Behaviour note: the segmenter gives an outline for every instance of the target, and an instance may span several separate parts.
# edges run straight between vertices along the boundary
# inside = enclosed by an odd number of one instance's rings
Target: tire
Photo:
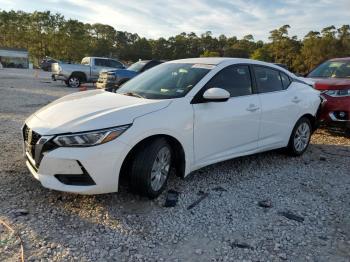
[[[136,154],[131,164],[129,178],[131,189],[135,192],[143,196],[147,196],[151,199],[155,198],[161,194],[166,186],[167,181],[170,173],[173,155],[171,147],[164,138],[158,138],[142,146]]]
[[[310,120],[306,117],[303,117],[298,120],[293,129],[287,148],[287,153],[292,156],[300,156],[307,150],[310,140],[312,132],[312,128]]]
[[[68,82],[68,86],[73,88],[77,88],[80,87],[81,83],[81,79],[77,76],[73,76],[75,75],[71,76],[70,76],[67,82]]]
[[[346,127],[345,130],[345,136],[350,138],[350,127]]]

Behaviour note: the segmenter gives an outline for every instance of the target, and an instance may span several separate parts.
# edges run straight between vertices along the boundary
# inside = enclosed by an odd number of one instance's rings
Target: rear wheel
[[[291,135],[287,149],[288,153],[293,156],[299,156],[303,154],[306,150],[309,144],[312,132],[312,127],[309,119],[305,117],[301,117],[303,118],[299,119],[294,128]]]
[[[142,195],[147,196],[150,198],[154,198],[160,195],[164,189],[166,185],[170,172],[171,165],[172,159],[172,150],[170,146],[164,138],[159,138],[154,140],[140,148],[139,152],[137,152],[133,161],[132,161],[130,173],[130,184],[133,190]]]
[[[69,87],[76,88],[78,88],[81,84],[81,79],[77,76],[71,76],[70,78],[69,76],[68,83]]]

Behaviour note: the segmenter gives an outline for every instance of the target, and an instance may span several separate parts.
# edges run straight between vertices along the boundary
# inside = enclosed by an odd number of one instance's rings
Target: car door
[[[91,75],[93,81],[97,80],[99,76],[99,74],[102,70],[106,70],[106,71],[110,70],[109,66],[108,59],[99,58],[95,58],[94,61],[94,65],[92,66]]]
[[[109,66],[110,68],[119,69],[124,69],[125,67],[123,64],[118,61],[110,59],[107,61],[109,62]]]
[[[249,66],[247,65],[232,65],[223,69],[212,78],[197,95],[201,97],[207,89],[215,87],[222,88],[228,91],[231,96],[229,100],[224,102],[193,102],[194,116],[194,143],[195,161],[197,166],[202,166],[239,155],[248,154],[257,149],[257,145],[260,117],[261,112],[260,107],[260,102],[257,94],[255,94]]]
[[[262,111],[259,138],[259,149],[270,149],[282,147],[288,144],[290,134],[299,116],[299,110],[298,103],[303,99],[297,95],[296,89],[291,86],[291,80],[288,75],[274,68],[263,66],[254,66],[253,70],[260,99]]]

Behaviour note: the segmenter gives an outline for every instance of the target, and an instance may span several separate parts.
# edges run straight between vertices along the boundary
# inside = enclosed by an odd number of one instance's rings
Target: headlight
[[[116,80],[116,76],[112,74],[108,74],[107,77],[108,80]]]
[[[323,93],[329,95],[327,96],[335,97],[339,97],[350,96],[350,89],[344,89],[340,90],[328,90],[323,92]]]
[[[59,135],[53,139],[54,143],[62,147],[80,147],[93,146],[109,142],[109,141],[113,140],[119,136],[128,129],[132,125],[125,125],[123,126],[107,129],[93,131],[77,133],[73,134]]]

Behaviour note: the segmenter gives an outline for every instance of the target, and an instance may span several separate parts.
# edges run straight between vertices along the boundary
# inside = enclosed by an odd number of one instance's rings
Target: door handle
[[[293,103],[298,103],[302,100],[300,99],[299,99],[296,95],[292,100]]]
[[[258,110],[259,108],[259,107],[253,104],[250,104],[248,108],[245,110],[252,112],[254,112]]]

